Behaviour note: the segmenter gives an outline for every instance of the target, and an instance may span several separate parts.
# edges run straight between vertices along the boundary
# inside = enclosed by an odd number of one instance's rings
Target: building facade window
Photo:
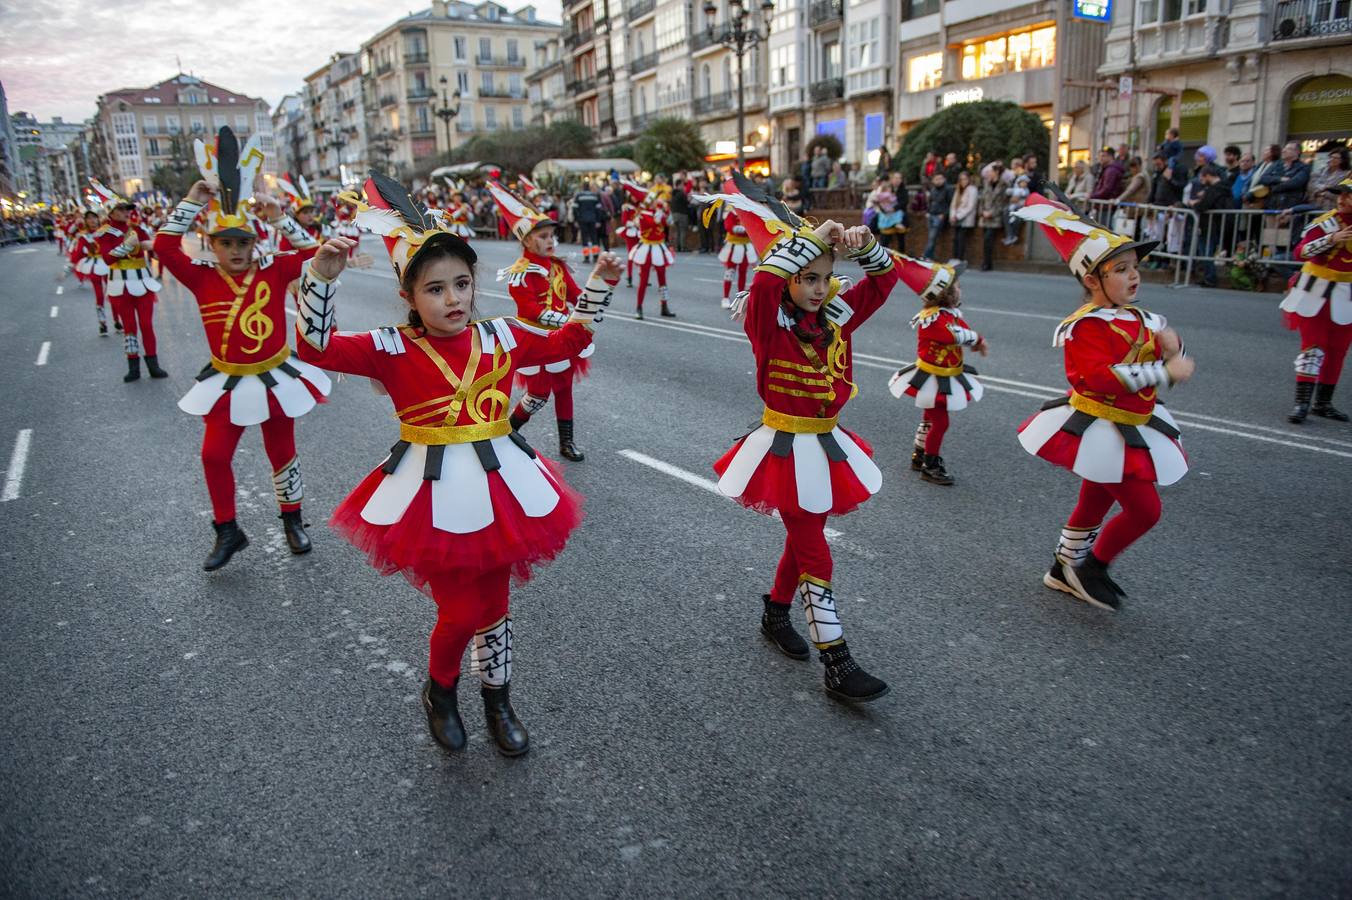
[[[922,91],[938,87],[942,82],[943,54],[942,51],[913,57],[909,62],[907,68],[907,82],[908,90],[912,92]]]
[[[178,133],[181,127],[179,116],[172,114],[166,114],[165,119],[165,126],[166,132],[171,134]]]
[[[456,61],[464,61],[467,56],[467,39],[462,36],[456,36],[453,40],[454,57]]]
[[[491,60],[492,56],[492,49],[491,38],[485,37],[479,38],[479,56],[485,60]]]
[[[996,35],[963,44],[961,52],[961,77],[965,80],[977,80],[1007,73],[1047,67],[1054,64],[1055,52],[1055,25],[1049,25],[1001,35]]]
[[[484,111],[485,127],[489,130],[495,130],[497,127],[497,109],[493,106],[486,106]]]
[[[840,42],[836,39],[823,43],[821,59],[823,79],[833,79],[842,77],[841,52]]]
[[[676,46],[685,42],[687,38],[686,8],[685,4],[672,4],[661,7],[656,15],[656,48],[661,50]]]
[[[509,76],[509,87],[512,94],[518,97],[522,95],[522,79],[520,73],[511,73]]]
[[[519,129],[524,128],[524,113],[523,108],[519,106],[512,107],[512,124],[514,128]]]
[[[510,61],[515,61],[519,59],[519,43],[517,39],[512,38],[507,40],[506,44],[507,48],[507,59]]]
[[[935,14],[939,11],[939,0],[902,0],[901,8],[903,21],[908,21],[920,18],[924,16]]]
[[[770,51],[770,82],[772,87],[780,87],[793,86],[798,83],[797,70],[797,44],[790,44],[775,48]]]
[[[481,72],[481,95],[491,96],[494,90],[493,73],[486,71]]]
[[[115,113],[112,117],[114,129],[114,134],[119,136],[128,135],[134,136],[136,134],[135,115],[132,113]]]
[[[464,70],[458,70],[456,74],[457,80],[457,88],[463,95],[467,95],[470,90],[470,79],[469,72]]]
[[[849,69],[855,70],[879,65],[881,22],[877,17],[865,21],[849,24],[847,31],[847,41],[849,49]]]
[[[158,124],[156,115],[144,115],[142,118],[142,128],[145,133],[150,134],[158,133]]]
[[[205,132],[205,127],[204,118],[199,115],[190,116],[190,128],[192,133],[197,134],[201,134]]]

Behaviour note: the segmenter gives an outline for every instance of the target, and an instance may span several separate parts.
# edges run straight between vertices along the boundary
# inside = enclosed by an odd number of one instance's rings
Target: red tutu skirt
[[[732,498],[743,506],[770,516],[778,511],[801,512],[795,464],[792,455],[784,457],[767,452],[739,497]],[[828,462],[832,500],[828,515],[843,515],[856,509],[872,495],[847,460]],[[745,437],[736,442],[712,467],[721,478],[746,439]],[[856,433],[840,428],[869,458],[873,458],[873,447]]]
[[[431,482],[425,481],[399,521],[391,525],[374,525],[364,520],[360,513],[385,476],[380,468],[375,469],[337,506],[330,520],[331,527],[366,555],[370,564],[384,576],[399,572],[418,590],[431,597],[430,578],[440,575],[470,578],[494,569],[509,568],[516,583],[528,582],[535,567],[551,562],[565,547],[569,537],[583,519],[583,497],[567,485],[555,464],[543,459],[559,494],[559,502],[549,514],[536,518],[528,517],[497,472],[486,473],[495,520],[487,527],[468,534],[455,534],[437,529],[432,524]]]
[[[1073,471],[1082,440],[1082,436],[1061,432],[1057,432],[1040,447],[1035,455],[1059,467]],[[1153,483],[1158,480],[1153,459],[1148,449],[1125,447],[1121,480],[1134,478]],[[1019,426],[1019,432],[1023,431],[1034,417],[1031,416]]]
[[[552,379],[554,374],[545,372],[542,366],[541,371],[533,375],[524,375],[519,370],[515,373],[514,382],[514,389],[531,391],[531,383],[533,379],[541,380],[537,385],[541,394],[545,393],[548,383],[545,378]],[[590,366],[590,358],[579,358],[575,357],[570,360],[571,366],[566,372],[570,373],[574,383],[582,380],[588,375]]]

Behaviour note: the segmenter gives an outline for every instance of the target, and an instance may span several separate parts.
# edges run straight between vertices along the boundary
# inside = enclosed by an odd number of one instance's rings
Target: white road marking
[[[1027,312],[968,306],[964,305],[960,311],[971,311],[986,314],[986,313],[1047,320],[1058,322],[1063,321],[1065,317],[1056,315],[1032,313]]]
[[[12,501],[19,498],[24,473],[32,435],[32,429],[21,429],[18,433],[7,472],[3,491],[0,495],[0,502]]]
[[[59,306],[53,305],[50,311],[50,318],[57,318],[59,311]]]
[[[64,285],[58,285],[55,292],[58,296],[62,295],[64,291]]]
[[[1352,453],[1285,438],[1270,437],[1258,431],[1276,434],[1286,434],[1278,429],[1181,411],[1171,406],[1170,411],[1181,424],[1191,428],[1352,459]],[[1045,400],[1064,395],[1065,389],[984,375],[980,375],[981,382],[990,390]],[[614,318],[619,321],[627,321],[646,326],[672,329],[696,335],[743,343],[750,343],[741,332],[692,323],[677,324],[646,320],[642,322],[621,315]],[[911,361],[858,353],[854,353],[854,361],[856,365],[885,370],[893,370]],[[1310,439],[1342,446],[1349,446],[1347,441],[1310,435]],[[1223,423],[1236,427],[1230,428],[1207,424],[1201,420]]]
[[[47,364],[49,354],[51,346],[51,341],[44,341],[41,346],[36,360],[35,365],[39,366],[43,366]]]
[[[707,278],[695,277],[690,280],[701,282],[715,284],[722,284],[724,279],[715,279]]]
[[[38,252],[36,248],[24,248],[11,251],[13,255],[32,253]]]
[[[717,483],[713,481],[686,470],[634,450],[625,449],[618,452],[620,455],[692,485],[703,489],[725,499],[731,499],[718,490]]]

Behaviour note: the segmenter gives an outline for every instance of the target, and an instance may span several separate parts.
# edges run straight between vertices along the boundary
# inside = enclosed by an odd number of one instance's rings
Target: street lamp
[[[762,0],[759,7],[763,32],[757,29],[754,21],[748,28],[747,19],[749,11],[743,0],[729,0],[728,26],[721,35],[715,37],[715,21],[718,11],[716,0],[705,0],[703,8],[706,19],[706,34],[709,40],[721,44],[734,52],[737,62],[737,158],[739,171],[745,164],[745,140],[743,74],[743,58],[746,50],[768,39],[775,6],[774,0]]]
[[[382,169],[388,169],[388,161],[399,138],[399,134],[388,129],[384,129],[370,138],[368,142],[371,149],[382,159]]]
[[[446,131],[447,149],[448,156],[452,148],[452,140],[451,123],[458,115],[461,105],[461,94],[458,88],[448,98],[447,93],[448,78],[444,75],[439,80],[441,87],[441,106],[433,108],[432,112],[442,120]]]
[[[334,122],[332,126],[324,130],[333,136],[325,145],[327,149],[334,151],[337,164],[336,168],[338,180],[342,180],[342,171],[341,150],[348,142],[347,138],[351,136],[350,129],[342,128],[339,122]]]

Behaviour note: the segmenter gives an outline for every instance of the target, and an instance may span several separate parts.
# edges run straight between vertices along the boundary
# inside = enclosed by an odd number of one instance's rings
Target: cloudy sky
[[[409,0],[410,6],[373,0],[334,0],[302,6],[277,0],[207,0],[0,0],[0,81],[4,86],[10,112],[28,111],[44,122],[55,116],[78,122],[94,114],[98,94],[126,87],[144,87],[174,76],[181,58],[182,69],[228,89],[267,100],[271,104],[302,86],[302,79],[338,50],[356,51],[360,43],[413,9],[427,8],[431,0]],[[560,0],[540,0],[534,3],[542,19],[559,21]],[[530,0],[498,0],[513,10]]]

